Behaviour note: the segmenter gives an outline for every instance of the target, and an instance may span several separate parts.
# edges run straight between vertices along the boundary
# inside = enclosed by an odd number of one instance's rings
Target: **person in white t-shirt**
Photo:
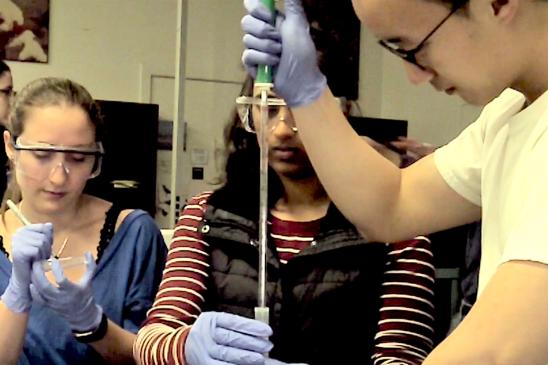
[[[325,77],[317,67],[315,50],[300,0],[285,0],[285,16],[278,16],[275,26],[270,25],[272,14],[259,0],[244,0],[248,13],[242,20],[245,48],[242,59],[249,73],[255,75],[259,64],[275,66],[274,89],[291,107],[305,148],[324,187],[341,212],[373,241],[392,241],[449,228],[482,219],[482,257],[478,300],[458,328],[430,354],[423,365],[486,364],[513,364],[544,365],[548,363],[548,226],[548,164],[548,92],[548,0],[353,0],[354,8],[359,18],[389,51],[402,58],[409,80],[416,84],[428,82],[439,91],[458,95],[466,101],[478,105],[487,105],[478,120],[447,145],[405,169],[397,169],[382,159],[354,133],[334,101]]]

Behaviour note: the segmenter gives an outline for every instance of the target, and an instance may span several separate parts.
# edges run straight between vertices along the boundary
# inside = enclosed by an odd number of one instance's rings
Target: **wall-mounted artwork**
[[[49,16],[49,0],[0,0],[0,59],[6,60],[48,63]]]

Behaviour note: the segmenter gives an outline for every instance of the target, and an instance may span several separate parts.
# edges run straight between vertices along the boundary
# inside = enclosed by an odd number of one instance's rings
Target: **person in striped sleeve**
[[[259,111],[252,107],[240,111],[226,130],[228,144],[225,183],[219,190],[200,194],[189,200],[179,218],[171,244],[162,282],[154,303],[134,345],[134,356],[141,365],[261,364],[306,363],[312,365],[335,364],[420,364],[433,347],[433,304],[434,270],[430,243],[425,237],[394,243],[368,242],[332,203],[318,179],[300,140],[292,115],[286,106],[270,109],[269,132],[269,245],[267,297],[270,314],[270,328],[252,319],[257,302],[258,170],[258,145],[256,137],[247,130],[254,130]],[[247,79],[241,95],[252,95],[252,80]],[[252,342],[265,340],[258,337],[270,335],[269,342]],[[263,356],[264,351],[270,351],[270,359]]]

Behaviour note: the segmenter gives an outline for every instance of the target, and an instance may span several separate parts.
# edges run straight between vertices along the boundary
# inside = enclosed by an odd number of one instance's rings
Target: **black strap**
[[[100,232],[100,239],[97,250],[97,258],[96,263],[101,258],[104,251],[110,242],[115,232],[116,224],[118,217],[120,213],[123,208],[117,204],[113,204],[105,214],[105,221],[103,226]],[[3,243],[3,236],[0,236],[0,252],[4,253],[9,259],[9,255],[6,250]]]
[[[103,254],[106,248],[110,242],[115,232],[116,224],[120,212],[124,209],[120,206],[114,203],[110,208],[105,214],[106,215],[104,224],[100,232],[100,239],[99,244],[97,250],[97,261],[98,263]]]
[[[89,343],[98,341],[104,338],[108,331],[108,318],[103,311],[101,318],[99,326],[95,329],[89,331],[83,332],[79,332],[73,331],[73,334],[77,341],[83,343]]]
[[[9,255],[4,246],[3,241],[3,236],[0,235],[0,252],[4,253],[6,256],[7,257],[9,258]]]

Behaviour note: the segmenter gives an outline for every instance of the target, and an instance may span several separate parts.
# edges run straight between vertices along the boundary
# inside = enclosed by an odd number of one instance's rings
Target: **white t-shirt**
[[[448,184],[458,193],[471,202],[482,207],[482,252],[478,293],[481,293],[499,265],[510,260],[528,260],[548,264],[548,91],[522,111],[526,99],[521,93],[508,89],[486,106],[477,121],[464,130],[454,141],[436,151],[434,156],[437,168]]]

